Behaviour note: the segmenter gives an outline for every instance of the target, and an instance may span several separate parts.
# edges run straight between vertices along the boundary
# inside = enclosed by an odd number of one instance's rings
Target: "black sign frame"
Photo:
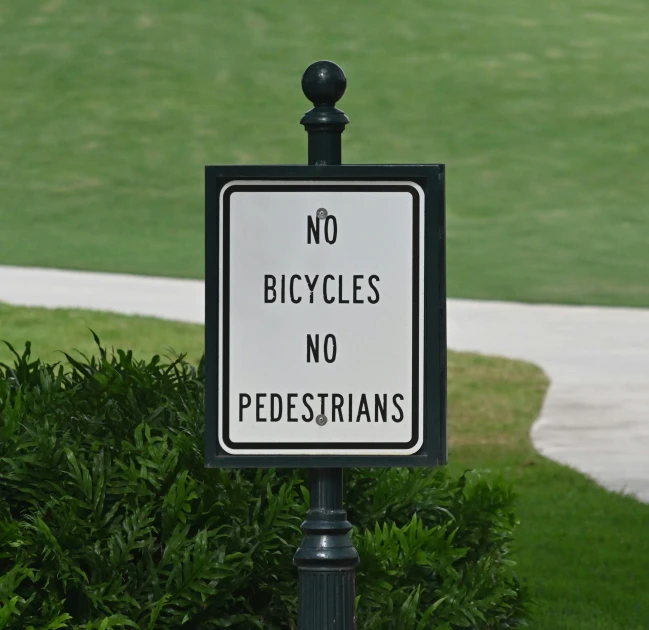
[[[205,174],[205,466],[223,468],[275,468],[398,467],[439,466],[447,463],[446,422],[446,308],[445,197],[444,165],[301,165],[229,166],[206,166]],[[423,443],[418,452],[411,455],[393,455],[247,454],[231,454],[221,448],[218,440],[219,332],[220,212],[220,193],[223,187],[234,180],[310,182],[315,186],[331,181],[356,182],[414,182],[424,190],[424,358],[423,425]]]

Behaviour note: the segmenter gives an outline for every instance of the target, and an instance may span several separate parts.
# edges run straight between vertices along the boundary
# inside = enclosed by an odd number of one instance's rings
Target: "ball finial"
[[[316,107],[321,106],[328,106],[333,107],[342,97],[346,88],[346,77],[342,69],[336,64],[330,61],[317,61],[309,66],[304,73],[302,79],[302,88],[305,95]]]

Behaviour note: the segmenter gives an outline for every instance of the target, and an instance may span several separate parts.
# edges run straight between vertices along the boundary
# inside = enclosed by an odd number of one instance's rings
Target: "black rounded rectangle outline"
[[[314,183],[266,185],[251,183],[251,185],[237,185],[229,187],[223,195],[223,204],[219,209],[222,216],[223,242],[222,251],[223,256],[222,313],[223,341],[221,350],[223,357],[223,369],[220,375],[220,387],[222,394],[222,414],[223,441],[227,447],[233,450],[266,450],[270,448],[289,455],[296,450],[306,450],[319,451],[313,455],[322,455],[322,451],[365,450],[404,450],[414,447],[419,439],[420,396],[424,393],[419,391],[420,366],[419,361],[420,353],[419,342],[420,336],[419,303],[420,255],[420,214],[422,210],[419,195],[409,183],[384,185],[370,183],[342,185]],[[408,192],[413,200],[413,296],[412,359],[413,364],[412,421],[412,439],[406,443],[366,443],[362,442],[342,443],[338,442],[321,445],[311,442],[285,442],[281,443],[257,442],[233,443],[229,436],[229,325],[230,289],[229,285],[230,225],[230,197],[237,192],[249,192],[253,190],[257,192],[332,192]],[[217,445],[219,445],[219,436],[217,431]],[[421,202],[425,205],[425,197]]]

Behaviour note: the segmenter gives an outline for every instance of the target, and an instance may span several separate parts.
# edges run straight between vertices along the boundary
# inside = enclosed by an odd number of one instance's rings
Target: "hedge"
[[[186,628],[291,629],[296,617],[297,571],[292,563],[308,501],[305,470],[205,469],[203,461],[203,363],[193,367],[184,360],[135,359],[130,351],[105,351],[95,334],[98,356],[76,358],[66,353],[66,364],[44,364],[32,358],[28,342],[11,365],[0,364],[0,629],[21,630],[136,628],[143,630]],[[444,469],[348,469],[345,501],[361,560],[356,577],[358,630],[497,629],[522,627],[529,616],[529,594],[516,578],[510,554],[515,523],[513,490],[472,470],[454,478]]]

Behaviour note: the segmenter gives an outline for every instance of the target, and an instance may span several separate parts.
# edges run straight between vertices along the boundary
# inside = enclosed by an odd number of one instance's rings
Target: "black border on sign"
[[[223,205],[220,209],[223,219],[223,303],[222,307],[223,319],[223,372],[221,376],[223,405],[223,441],[230,449],[272,449],[289,454],[296,449],[326,449],[332,451],[358,449],[370,450],[407,449],[415,446],[419,438],[419,417],[420,413],[419,382],[420,373],[419,362],[419,341],[420,325],[419,321],[420,231],[420,207],[419,196],[409,184],[385,185],[368,183],[355,185],[337,185],[296,183],[285,185],[277,185],[231,186],[223,196]],[[411,421],[412,425],[412,436],[410,442],[380,443],[352,442],[340,443],[287,442],[283,443],[249,442],[232,442],[229,435],[230,425],[229,402],[229,372],[230,266],[230,197],[237,192],[295,192],[299,191],[318,192],[408,192],[412,198],[413,277],[412,294],[413,305],[412,368],[413,372]]]
[[[446,347],[445,240],[445,170],[443,165],[348,165],[336,166],[274,165],[270,166],[207,166],[205,173],[205,252],[206,258],[205,311],[205,463],[207,467],[235,468],[256,467],[266,468],[287,467],[356,467],[437,466],[447,462],[446,429]],[[292,454],[288,453],[243,455],[226,453],[218,444],[219,324],[219,266],[220,262],[219,219],[219,200],[221,189],[233,180],[266,181],[280,180],[312,183],[314,187],[327,181],[368,182],[400,181],[417,183],[424,191],[424,207],[418,210],[424,212],[424,313],[423,374],[424,388],[422,392],[424,413],[422,446],[416,453],[409,455]],[[368,448],[366,444],[348,444],[349,449]],[[269,449],[278,446],[264,443],[261,448]],[[388,449],[390,445],[382,444],[377,449]],[[302,448],[294,443],[289,448]],[[408,448],[403,443],[395,448]],[[256,448],[247,443],[244,448]],[[303,448],[314,447],[310,443]]]

